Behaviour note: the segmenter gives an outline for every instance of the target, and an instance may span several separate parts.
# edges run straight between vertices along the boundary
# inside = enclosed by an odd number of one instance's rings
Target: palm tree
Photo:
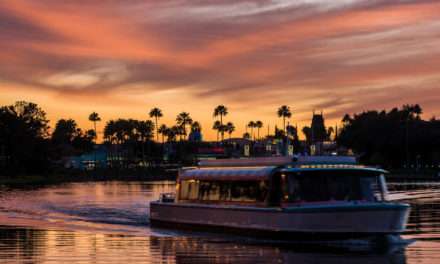
[[[114,134],[116,138],[117,142],[117,144],[121,144],[124,143],[125,138],[124,133],[124,120],[120,119],[114,121]]]
[[[145,120],[147,121],[136,121],[135,123],[135,127],[136,131],[139,136],[140,140],[145,142],[152,139],[154,135],[154,131],[153,133],[155,127],[154,123],[150,120]]]
[[[94,129],[96,136],[97,134],[96,122],[102,121],[101,120],[101,118],[100,118],[98,113],[94,112],[90,114],[89,117],[89,121],[93,122],[94,124]]]
[[[130,143],[132,143],[136,141],[138,136],[136,133],[135,126],[136,128],[136,120],[131,119],[125,120],[127,119],[123,119],[122,125],[123,129],[124,136],[126,141]]]
[[[423,113],[422,109],[419,104],[417,104],[413,106],[413,113],[416,114],[416,119],[420,120],[418,119],[420,119],[420,115]]]
[[[278,116],[283,118],[283,125],[284,133],[286,130],[286,118],[290,118],[292,114],[289,107],[285,105],[284,105],[280,107],[277,112]]]
[[[186,125],[191,125],[193,122],[192,118],[191,118],[189,113],[185,112],[181,112],[176,118],[176,123],[177,121],[178,126],[182,127],[183,131],[183,135],[186,136],[187,134],[186,129]]]
[[[286,128],[286,133],[287,131],[286,135],[289,136],[296,137],[297,135],[297,128],[291,125],[287,125]]]
[[[96,123],[102,120],[100,118],[98,113],[94,112],[92,112],[89,116],[89,121],[93,122],[94,126],[95,137],[94,138],[94,142],[96,145],[97,136],[97,132]],[[94,151],[94,168],[96,168],[96,151]]]
[[[106,125],[104,129],[104,136],[111,144],[115,143],[116,147],[115,151],[117,156],[118,162],[120,162],[121,156],[119,150],[119,145],[123,144],[127,142],[131,136],[132,132],[132,123],[134,123],[128,120],[124,119],[119,119],[117,120],[110,120]]]
[[[104,136],[105,140],[111,144],[113,144],[117,140],[115,136],[115,122],[112,120],[111,120],[105,125],[104,130]]]
[[[104,128],[104,133],[103,135],[105,140],[111,145],[116,144],[117,147],[117,139],[115,135],[115,123],[113,120],[109,120],[111,121],[108,121]],[[108,152],[111,154],[110,159],[113,160],[113,151]],[[113,150],[113,148],[110,149]]]
[[[192,123],[191,126],[191,131],[196,131],[200,132],[201,130],[201,126],[199,122],[197,121],[196,121]]]
[[[145,165],[145,143],[153,138],[154,134],[153,135],[154,127],[155,127],[152,121],[150,120],[146,120],[148,121],[135,121],[134,124],[137,133],[140,140],[142,152],[142,160]]]
[[[170,128],[166,128],[166,131],[164,132],[167,137],[167,142],[172,142],[176,140],[177,127],[174,126]]]
[[[191,125],[190,130],[191,131],[188,137],[188,141],[189,140],[193,142],[198,142],[202,140],[201,130],[202,128],[199,122],[198,121],[194,121]]]
[[[157,132],[161,134],[162,136],[162,143],[164,143],[164,137],[166,134],[168,128],[167,127],[165,124],[162,124],[159,128]]]
[[[255,126],[257,129],[257,139],[260,139],[260,130],[263,126],[263,122],[259,120],[255,122]]]
[[[229,135],[229,139],[231,139],[231,136],[234,131],[235,131],[235,127],[233,123],[232,122],[228,122],[226,125],[226,131],[227,131]]]
[[[251,139],[254,139],[253,127],[254,128],[256,127],[256,123],[254,121],[250,121],[247,126],[250,128],[251,128]]]
[[[223,105],[218,105],[214,110],[214,114],[213,112],[214,117],[220,116],[220,125],[222,128],[223,124],[223,116],[226,116],[228,113],[228,108]],[[222,129],[221,134],[221,138],[223,142],[224,136],[224,132]]]
[[[227,133],[227,127],[224,123],[224,125],[220,125],[218,129],[221,135],[222,135],[222,140],[221,138],[222,142],[224,140],[224,136],[223,136],[226,131]]]
[[[217,130],[217,143],[219,140],[219,134],[222,126],[220,121],[216,120],[218,121],[215,121],[212,128],[215,130]]]
[[[184,130],[183,126],[179,125],[171,127],[168,135],[168,139],[170,142],[175,141],[177,136],[180,136],[180,140],[182,140],[182,135],[184,135]],[[171,136],[171,140],[170,141],[170,136]]]
[[[155,107],[150,110],[149,116],[152,118],[154,117],[155,118],[156,136],[157,141],[159,141],[159,134],[158,119],[162,117],[163,116],[162,112],[159,108]]]

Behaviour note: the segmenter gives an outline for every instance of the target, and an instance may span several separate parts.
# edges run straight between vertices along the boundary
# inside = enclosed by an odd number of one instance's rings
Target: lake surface
[[[193,233],[150,228],[148,218],[148,202],[158,199],[160,192],[172,192],[176,186],[171,182],[144,183],[140,182],[99,182],[97,183],[77,183],[27,190],[0,190],[0,263],[207,263],[338,263],[440,263],[440,183],[390,184],[391,199],[403,200],[412,204],[412,211],[407,231],[400,242],[387,248],[369,249],[361,240],[342,245],[294,245],[215,234]]]

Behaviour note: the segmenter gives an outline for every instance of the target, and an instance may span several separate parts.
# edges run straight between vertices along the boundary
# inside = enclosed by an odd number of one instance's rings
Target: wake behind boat
[[[230,232],[259,237],[266,237],[272,239],[303,240],[333,240],[367,238],[379,238],[402,233],[405,228],[410,209],[408,204],[386,202],[387,191],[384,174],[384,170],[356,165],[352,157],[301,157],[297,159],[286,157],[206,161],[199,163],[200,167],[181,170],[177,180],[176,194],[163,194],[160,200],[150,204],[150,221],[153,226],[166,226],[174,228],[204,229],[211,231]]]

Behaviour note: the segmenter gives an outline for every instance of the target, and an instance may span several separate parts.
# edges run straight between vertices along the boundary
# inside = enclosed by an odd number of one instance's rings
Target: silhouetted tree
[[[151,118],[155,118],[156,137],[156,140],[159,141],[159,130],[158,119],[162,117],[163,115],[161,109],[160,109],[156,107],[152,109],[151,108],[149,115]]]
[[[231,139],[231,136],[234,131],[235,131],[235,127],[233,123],[232,122],[228,122],[226,125],[226,131],[227,131],[229,135],[229,139]]]
[[[167,134],[167,141],[170,142],[175,142],[177,138],[177,136],[182,135],[182,127],[176,126],[172,126],[172,127],[168,129]]]
[[[263,125],[262,121],[259,120],[255,122],[255,126],[257,129],[257,139],[260,139],[260,130],[263,126]]]
[[[216,120],[214,123],[212,128],[215,130],[217,130],[217,143],[219,140],[219,136],[221,128],[222,130],[222,125],[220,121]]]
[[[61,119],[56,123],[55,128],[52,134],[51,139],[55,144],[71,144],[74,138],[81,135],[81,131],[77,126],[76,121],[72,119]]]
[[[388,167],[400,167],[408,163],[412,164],[416,163],[417,157],[427,164],[440,162],[440,122],[436,120],[430,121],[421,120],[420,115],[422,111],[421,107],[417,105],[405,105],[400,109],[394,108],[389,111],[368,111],[353,115],[345,115],[343,119],[343,127],[340,131],[337,140],[339,144],[348,148],[352,149],[359,154],[363,163],[374,164],[379,164]]]
[[[195,131],[200,132],[201,130],[201,126],[199,122],[197,121],[196,121],[192,123],[191,126],[191,131]]]
[[[288,135],[289,140],[293,146],[294,148],[294,152],[298,153],[300,148],[300,142],[299,140],[297,128],[291,125],[289,125],[286,127],[287,133],[287,137]],[[281,137],[284,138],[284,137],[285,136]]]
[[[142,159],[145,164],[145,144],[153,138],[154,132],[153,134],[154,128],[155,126],[151,120],[146,120],[148,121],[134,121],[135,128],[137,133],[140,140],[142,153]]]
[[[250,121],[247,126],[250,128],[251,128],[251,134],[250,132],[251,136],[252,141],[253,140],[255,139],[254,135],[253,130],[256,126],[256,123],[254,121]]]
[[[191,130],[189,136],[189,140],[193,142],[198,142],[202,141],[201,128],[201,126],[199,122],[198,121],[194,121],[191,125]]]
[[[275,125],[274,137],[278,139],[284,139],[286,135],[283,129],[278,129],[277,125],[276,127]]]
[[[166,135],[166,134],[168,127],[164,124],[162,124],[159,128],[157,132],[161,134],[162,136],[162,143],[164,143],[164,138]]]
[[[96,123],[102,120],[100,119],[102,118],[100,118],[98,113],[94,112],[89,115],[89,121],[93,122],[95,134],[97,136],[98,132],[97,134],[97,128]]]
[[[45,112],[36,104],[23,101],[17,101],[14,105],[4,106],[0,108],[0,153],[3,157],[0,166],[4,168],[0,170],[0,174],[36,173],[47,172],[49,165],[49,143],[47,139],[49,133],[48,131],[49,127]]]
[[[290,118],[292,114],[289,107],[285,105],[284,105],[280,107],[277,112],[278,117],[284,118],[283,119],[283,130],[286,131],[286,118]]]
[[[116,120],[110,120],[104,129],[104,135],[110,144],[116,144],[116,152],[119,159],[123,157],[126,162],[135,160],[139,158],[139,149],[140,149],[142,160],[145,161],[145,145],[149,146],[154,135],[154,124],[151,120],[142,121],[131,119],[118,119]]]
[[[187,132],[186,127],[187,125],[191,125],[193,121],[189,113],[185,112],[181,112],[176,118],[177,125],[183,129],[183,131],[179,134],[185,136],[187,136]]]
[[[95,137],[94,138],[94,143],[96,146],[97,136],[97,130],[96,123],[102,120],[100,118],[98,113],[94,112],[89,115],[89,121],[93,122],[94,126]],[[96,150],[94,153],[94,159],[95,169],[96,167]]]
[[[52,144],[54,153],[52,153],[52,158],[56,160],[66,156],[82,154],[86,152],[90,152],[93,148],[94,140],[96,135],[94,130],[88,130],[84,132],[79,128],[77,126],[76,122],[72,119],[60,119],[56,124],[54,131],[52,134],[51,139]]]
[[[220,116],[220,126],[218,127],[224,128],[223,125],[223,116],[226,116],[228,113],[228,108],[223,105],[218,105],[214,110],[214,114],[213,112],[214,117]],[[224,138],[224,135],[225,129],[221,129],[219,132],[221,133],[221,139],[223,142]]]

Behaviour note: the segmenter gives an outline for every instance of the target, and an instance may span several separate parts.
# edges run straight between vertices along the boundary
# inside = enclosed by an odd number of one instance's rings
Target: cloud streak
[[[30,94],[49,94],[54,97],[53,105],[62,104],[57,98],[81,98],[76,107],[81,107],[99,97],[105,96],[94,108],[101,109],[111,116],[110,105],[120,108],[162,106],[175,113],[191,104],[204,111],[219,103],[224,103],[241,112],[238,116],[242,121],[258,118],[270,120],[274,108],[281,104],[289,104],[294,108],[296,121],[307,120],[313,109],[324,109],[330,118],[336,119],[346,112],[354,112],[369,108],[380,108],[409,103],[422,103],[428,116],[440,111],[432,99],[440,97],[438,69],[440,65],[440,3],[432,1],[299,0],[274,0],[206,1],[190,0],[150,1],[128,0],[99,1],[5,0],[0,3],[0,81],[7,85],[0,86],[0,93],[13,93],[13,87],[28,89]],[[210,113],[197,114],[199,119],[210,121]],[[179,100],[184,93],[186,102]],[[161,96],[168,90],[167,97]]]

